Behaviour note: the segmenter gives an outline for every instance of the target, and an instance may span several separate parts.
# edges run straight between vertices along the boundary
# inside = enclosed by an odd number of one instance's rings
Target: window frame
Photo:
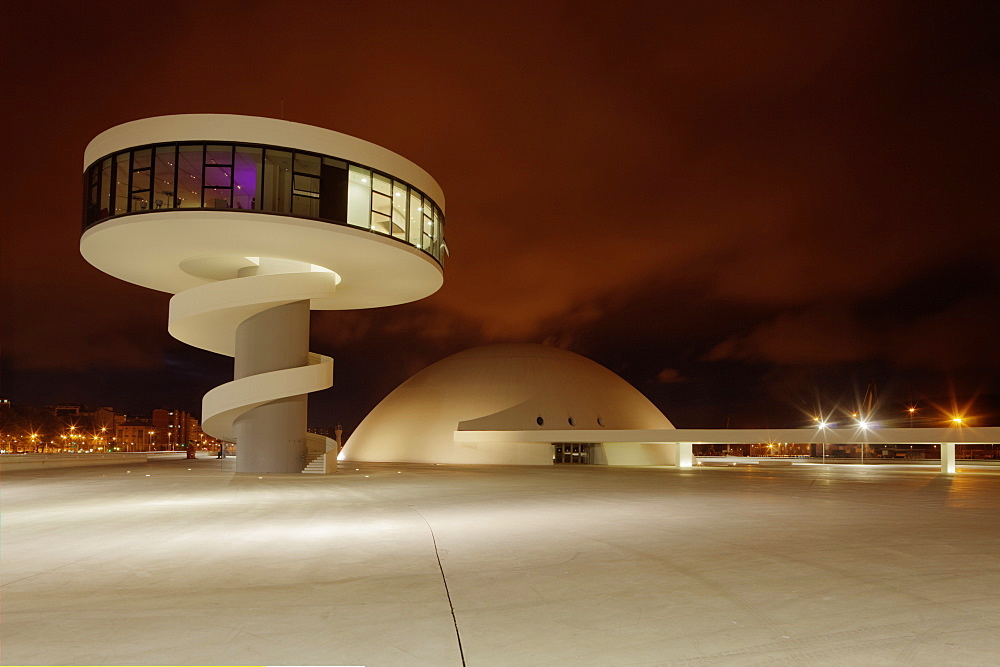
[[[83,172],[84,197],[82,214],[84,231],[112,218],[168,211],[244,212],[309,219],[375,233],[421,251],[441,263],[440,248],[444,246],[444,214],[432,198],[415,186],[382,170],[338,156],[264,143],[203,140],[179,140],[144,144],[120,149],[95,159]],[[296,196],[320,202],[323,192],[322,164],[327,159],[342,162],[349,174],[351,166],[368,171],[369,175],[367,226],[362,227],[347,222],[293,212]],[[264,183],[268,150],[290,153],[292,159],[289,212],[267,210]],[[256,175],[258,179],[257,208],[245,209],[234,208],[236,153],[240,149],[260,149],[260,164]],[[181,208],[179,202],[181,148],[200,146],[200,188],[198,205]],[[171,205],[158,209],[153,206],[157,153],[166,146],[173,150],[173,178],[171,186]],[[229,146],[229,165],[212,164],[212,168],[230,168],[228,186],[208,186],[206,182],[208,146]],[[137,170],[148,172],[149,186],[137,194],[146,193],[148,201],[146,209],[133,210],[135,153],[144,150],[150,150],[149,165]],[[373,228],[373,203],[376,177],[389,183],[388,233]],[[101,218],[100,200],[96,207],[91,206],[91,194],[95,187],[99,201],[103,187],[101,164],[110,159],[107,216]],[[402,234],[393,234],[394,189],[401,188],[405,196]],[[221,209],[206,206],[206,189],[229,190],[229,208]],[[411,243],[411,206],[414,195],[420,200],[419,222],[420,226],[419,243]],[[307,155],[319,161],[320,173],[315,175],[295,168],[297,154]],[[295,187],[297,176],[317,179],[318,189],[316,193],[298,192]],[[125,196],[125,209],[120,214],[115,210],[116,198]],[[128,171],[126,181],[119,186],[120,170],[119,165]],[[431,221],[429,231],[425,231],[426,221]],[[127,154],[127,161],[117,159]]]

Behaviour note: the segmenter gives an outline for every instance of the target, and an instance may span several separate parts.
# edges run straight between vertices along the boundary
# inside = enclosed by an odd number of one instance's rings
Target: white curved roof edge
[[[83,169],[87,169],[93,162],[116,151],[147,144],[183,141],[209,141],[265,144],[320,153],[362,164],[383,171],[416,187],[432,198],[444,213],[445,201],[443,190],[430,174],[411,161],[379,145],[336,131],[295,122],[263,117],[223,114],[181,114],[146,118],[124,123],[105,130],[92,139],[85,150]]]
[[[247,257],[267,256],[313,264],[335,272],[341,279],[334,299],[314,300],[311,308],[337,310],[386,306],[406,303],[434,294],[443,284],[443,268],[427,253],[400,240],[358,228],[315,220],[246,211],[197,211],[170,210],[111,218],[89,227],[80,238],[80,252],[87,261],[105,273],[147,288],[174,293],[237,275],[236,266],[251,264]],[[204,262],[229,271],[218,275],[189,269]]]
[[[613,443],[755,444],[767,442],[806,444],[940,444],[944,443],[969,444],[1000,443],[1000,427],[944,427],[940,428],[878,428],[866,430],[859,428],[823,429],[810,428],[796,429],[667,429],[645,430],[579,429],[542,429],[515,431],[485,431],[455,430],[454,437],[456,442],[512,442],[531,443],[576,442]]]

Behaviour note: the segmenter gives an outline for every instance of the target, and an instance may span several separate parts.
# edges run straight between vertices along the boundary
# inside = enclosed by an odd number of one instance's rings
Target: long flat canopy
[[[794,443],[801,444],[939,444],[944,443],[967,444],[983,444],[1000,443],[1000,427],[978,427],[957,426],[940,428],[850,428],[732,429],[667,429],[645,430],[579,429],[545,429],[498,431],[482,431],[456,430],[454,436],[456,442],[519,442],[542,443],[579,442],[610,443],[718,444]]]

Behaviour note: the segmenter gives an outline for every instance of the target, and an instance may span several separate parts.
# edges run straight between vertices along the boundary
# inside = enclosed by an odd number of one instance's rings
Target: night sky
[[[182,345],[166,334],[168,295],[123,283],[91,267],[79,255],[84,147],[98,132],[131,119],[177,113],[224,113],[281,117],[332,129],[377,143],[423,166],[446,194],[448,259],[443,290],[415,304],[367,311],[313,313],[313,350],[336,357],[335,388],[310,397],[312,424],[354,427],[381,398],[414,372],[453,352],[491,342],[538,342],[564,347],[606,365],[646,394],[679,428],[801,426],[818,410],[853,409],[871,382],[877,387],[880,419],[902,418],[905,406],[915,401],[927,426],[955,407],[989,425],[1000,425],[1000,243],[997,142],[1000,3],[938,2],[377,3],[221,2],[175,3],[8,3],[4,9],[2,226],[2,395],[16,402],[108,404],[139,415],[157,406],[199,411],[202,393],[231,378],[232,360]]]

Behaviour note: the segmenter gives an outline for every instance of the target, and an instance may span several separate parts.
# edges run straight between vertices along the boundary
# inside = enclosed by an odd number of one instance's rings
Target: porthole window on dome
[[[576,423],[574,418],[573,417],[569,417],[568,420],[569,425],[571,426],[575,426]]]
[[[536,418],[536,423],[540,426],[544,424],[544,419],[540,416]]]
[[[599,416],[598,418],[597,416],[597,422],[599,426],[603,427],[605,424],[603,419],[604,418]]]

